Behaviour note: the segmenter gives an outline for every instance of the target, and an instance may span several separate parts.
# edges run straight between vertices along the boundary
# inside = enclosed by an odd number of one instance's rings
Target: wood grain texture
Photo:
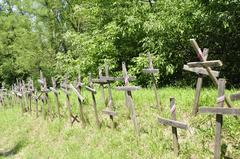
[[[197,67],[191,68],[187,65],[184,65],[183,69],[187,71],[193,72],[197,74],[208,75],[209,75],[209,74],[205,68],[201,67]],[[213,71],[212,69],[211,73],[212,71],[213,76],[218,77],[220,73],[219,71]]]
[[[161,124],[170,126],[178,128],[187,130],[188,129],[188,125],[182,122],[177,121],[169,119],[158,117],[158,122]]]
[[[218,67],[223,65],[221,61],[219,60],[211,60],[213,61],[209,61],[197,62],[190,62],[186,64],[190,67]]]

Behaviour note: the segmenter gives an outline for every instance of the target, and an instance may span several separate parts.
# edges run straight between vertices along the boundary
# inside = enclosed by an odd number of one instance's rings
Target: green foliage
[[[198,60],[196,55],[188,42],[190,38],[196,38],[202,48],[209,47],[210,51],[209,59],[221,59],[224,64],[222,70],[222,76],[230,80],[229,83],[234,84],[240,82],[236,75],[240,73],[238,68],[239,54],[239,24],[240,26],[239,15],[240,3],[237,1],[197,0],[193,1],[189,0],[182,1],[176,0],[156,0],[154,4],[150,5],[147,1],[103,0],[84,1],[75,0],[71,1],[63,0],[35,0],[31,1],[25,0],[20,1],[14,0],[5,0],[0,2],[0,72],[0,80],[11,85],[17,78],[24,79],[29,77],[38,78],[39,70],[43,70],[48,79],[52,76],[57,76],[60,80],[66,73],[72,80],[80,71],[85,77],[89,71],[97,76],[97,68],[107,62],[111,65],[111,72],[116,75],[121,73],[121,62],[125,60],[132,75],[137,75],[137,84],[144,85],[148,82],[149,77],[141,73],[141,69],[148,66],[145,59],[145,53],[150,52],[154,58],[154,66],[160,70],[158,77],[159,86],[178,83],[187,84],[191,83],[191,74],[182,72],[182,67],[184,63]]]

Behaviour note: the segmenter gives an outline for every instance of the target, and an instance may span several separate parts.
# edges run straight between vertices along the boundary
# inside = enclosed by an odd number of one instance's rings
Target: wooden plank
[[[199,75],[196,86],[195,97],[194,98],[194,102],[192,114],[195,116],[197,115],[199,104],[200,94],[202,86],[203,77],[200,75]]]
[[[96,125],[97,123],[98,128],[101,128],[100,121],[98,116],[97,105],[94,91],[92,91],[91,91],[93,103],[94,112],[96,120]],[[92,88],[90,89],[94,90],[93,86],[92,77],[91,73],[89,73],[89,79],[88,77],[89,83],[89,88]]]
[[[237,94],[232,94],[230,95],[230,99],[233,101],[240,100],[240,93],[235,93]]]
[[[60,119],[61,118],[60,109],[60,102],[58,96],[57,86],[55,78],[52,77],[51,81],[52,79],[52,86],[54,87],[50,87],[51,90],[54,94],[55,101],[57,108],[58,118]]]
[[[108,98],[107,108],[108,107],[110,108],[108,109],[115,110],[115,106],[114,106],[112,94],[110,81],[107,81],[108,92],[108,96],[109,100]],[[107,79],[109,76],[109,68],[108,64],[105,64],[105,73]]]
[[[84,128],[86,125],[86,120],[84,116],[83,104],[81,103],[83,103],[78,97],[78,102],[79,108],[80,118],[82,122]],[[77,81],[78,85],[77,83],[76,88],[79,94],[81,94],[81,90],[84,85],[82,82],[80,72],[77,79]]]
[[[186,64],[190,67],[218,67],[223,65],[221,61],[219,60],[214,60],[210,61],[198,62],[190,62]]]
[[[105,114],[112,116],[116,116],[118,114],[116,112],[109,110],[103,110],[102,112]]]
[[[199,61],[205,62],[206,60],[204,57],[204,56],[200,48],[195,40],[196,39],[190,39],[190,44],[191,42],[192,46],[198,55],[199,59],[201,60]],[[216,77],[212,74],[212,69],[209,67],[205,67],[205,68],[209,74],[210,77],[215,85],[216,86],[218,86],[218,81]]]
[[[105,97],[104,84],[107,84],[107,81],[103,81],[106,83],[100,83],[101,95],[101,101],[104,105],[105,103],[106,108],[107,107],[107,103],[105,101]],[[100,66],[98,69],[98,74],[100,80],[103,76],[102,72],[102,68]]]
[[[226,108],[212,107],[213,108],[206,107],[202,107],[200,108],[199,109],[199,113],[203,113],[216,114],[227,115],[240,116],[240,109],[232,108]]]
[[[55,88],[51,87],[50,86],[50,90],[54,93],[58,93],[58,92]]]
[[[200,60],[200,61],[205,62],[206,62],[206,57],[205,59],[204,54],[199,47],[196,41],[194,40],[196,39],[190,39],[190,44],[191,42],[192,46],[198,55],[198,56]],[[212,71],[213,70],[209,67],[204,66],[204,67],[207,71],[209,75],[209,76],[213,82],[215,86],[218,86],[218,82],[217,78],[213,75]],[[232,105],[232,104],[229,98],[226,98],[225,101],[229,108],[230,107],[231,109]]]
[[[107,84],[107,80],[105,79],[93,79],[93,81],[92,79],[93,83],[103,84]]]
[[[88,86],[85,86],[86,89],[91,92],[95,94],[97,93],[96,90]]]
[[[195,67],[191,68],[187,65],[184,65],[183,69],[187,71],[193,72],[197,74],[208,75],[209,75],[209,74],[205,68],[199,67]],[[211,71],[212,73],[215,77],[219,77],[220,72],[218,71],[212,71],[214,70]]]
[[[69,84],[69,87],[74,91],[78,98],[79,99],[80,99],[82,103],[84,99],[77,90],[72,84]]]
[[[223,116],[221,114],[217,114],[216,117],[216,121],[215,138],[214,155],[214,159],[220,159],[221,155],[221,136],[223,120]],[[220,97],[224,96],[225,85],[226,81],[223,79],[219,79],[218,84],[218,97]],[[224,99],[223,101],[219,102],[217,106],[218,107],[223,108],[224,104]]]
[[[172,127],[173,143],[174,152],[178,157],[180,146],[178,142],[178,140],[177,127]],[[170,104],[171,116],[172,120],[176,121],[176,111],[175,100],[174,98],[170,98]]]
[[[135,133],[138,136],[140,136],[140,132],[139,127],[137,120],[135,108],[135,106],[133,102],[132,95],[131,91],[127,90],[125,90],[125,100],[126,104],[128,104],[127,106],[129,109],[130,114],[132,122],[133,122]],[[122,62],[122,71],[125,85],[126,86],[121,88],[130,88],[132,86],[128,86],[129,84],[129,78],[125,62]],[[136,87],[135,90],[137,90]]]
[[[142,71],[145,73],[150,73],[154,74],[159,73],[159,69],[143,69]]]
[[[102,80],[113,81],[124,81],[124,78],[122,77],[104,77],[103,75]],[[136,80],[136,77],[130,76],[129,79],[129,81],[133,81]]]
[[[188,128],[187,124],[177,121],[163,118],[159,117],[158,118],[158,122],[164,125],[166,125],[178,128],[187,130]]]
[[[121,87],[116,87],[116,90],[121,91],[135,91],[141,89],[141,87],[139,86],[119,86]]]

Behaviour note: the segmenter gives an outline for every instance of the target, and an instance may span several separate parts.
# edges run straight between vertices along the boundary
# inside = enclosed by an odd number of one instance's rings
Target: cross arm
[[[71,83],[69,86],[74,92],[75,92],[78,97],[78,100],[79,98],[82,102],[84,99],[77,90]]]
[[[97,93],[96,90],[88,86],[85,86],[86,89],[91,92],[95,94]]]
[[[141,89],[141,87],[139,86],[119,86],[121,87],[117,87],[116,90],[121,91],[133,91]]]
[[[159,119],[157,119],[160,124],[166,125],[174,127],[183,129],[187,130],[188,129],[188,125],[182,122],[177,121],[163,118],[159,117],[157,118]]]
[[[199,109],[199,113],[205,113],[214,114],[229,115],[239,116],[240,114],[240,109],[233,108],[229,108],[215,107],[210,107],[212,108],[206,107],[202,107],[200,108]]]
[[[209,75],[209,74],[205,68],[200,67],[196,67],[190,68],[188,65],[184,65],[183,69],[187,71],[193,72],[197,74],[208,75]],[[211,71],[214,76],[217,77],[218,77],[220,73],[218,72],[220,71]]]
[[[209,61],[197,62],[190,62],[186,64],[190,67],[218,67],[223,65],[221,61],[219,60],[211,60],[213,61]]]
[[[145,73],[153,73],[151,74],[159,73],[159,69],[155,69],[149,68],[147,69],[146,69],[141,70]]]

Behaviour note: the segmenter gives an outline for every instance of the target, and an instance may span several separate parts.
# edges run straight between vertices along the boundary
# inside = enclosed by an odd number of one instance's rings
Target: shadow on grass
[[[23,141],[18,142],[13,148],[12,148],[8,150],[5,150],[1,151],[0,149],[0,157],[7,157],[12,156],[18,153],[24,146],[25,145]]]

